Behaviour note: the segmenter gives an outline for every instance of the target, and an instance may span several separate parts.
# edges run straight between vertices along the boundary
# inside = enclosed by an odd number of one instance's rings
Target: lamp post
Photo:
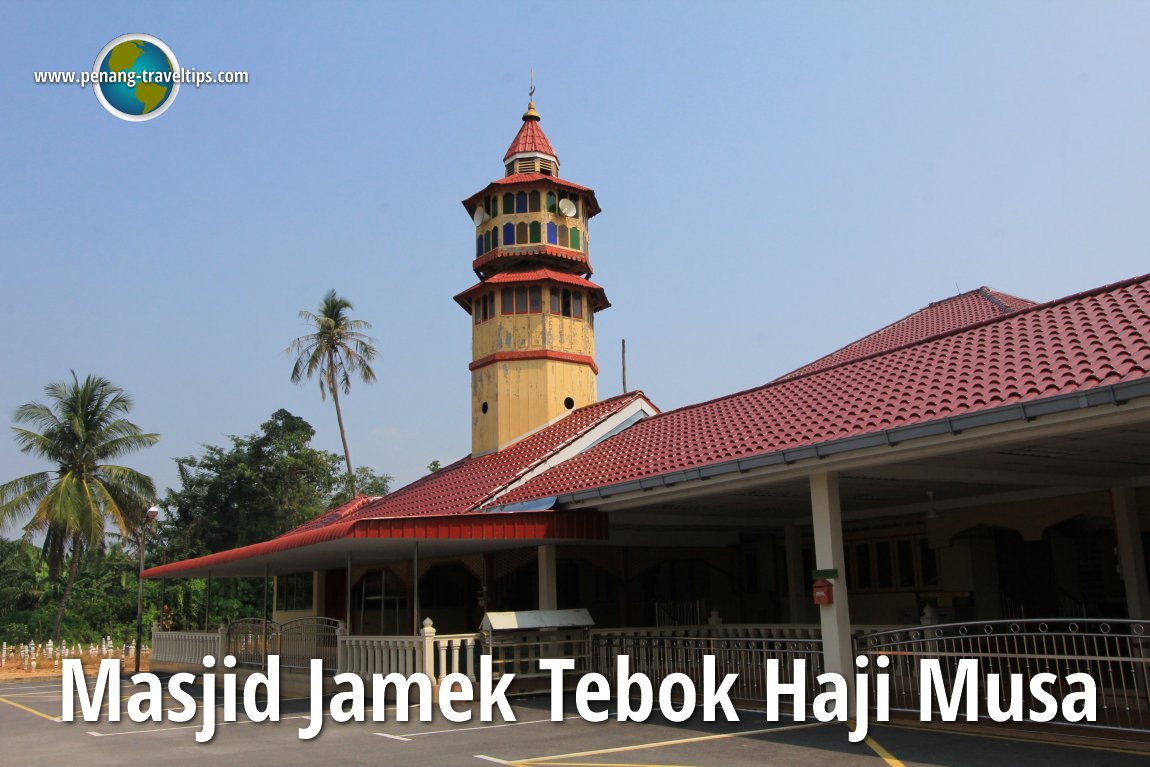
[[[147,526],[157,518],[159,511],[158,507],[154,505],[148,508],[145,518],[137,531],[137,546],[139,557],[139,565],[135,656],[135,674],[140,673],[140,659],[142,644],[143,629],[142,625],[143,603],[143,580],[142,575],[145,568],[145,540]]]

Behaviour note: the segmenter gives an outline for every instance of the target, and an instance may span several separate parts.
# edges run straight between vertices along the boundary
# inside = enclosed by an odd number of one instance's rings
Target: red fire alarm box
[[[827,580],[819,579],[814,582],[812,591],[813,593],[813,603],[817,605],[829,605],[833,604],[833,584]]]

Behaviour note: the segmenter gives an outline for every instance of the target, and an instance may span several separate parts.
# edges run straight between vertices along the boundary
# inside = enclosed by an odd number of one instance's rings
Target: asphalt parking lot
[[[873,726],[867,742],[850,744],[845,725],[769,723],[761,713],[740,711],[741,723],[672,723],[653,717],[645,723],[590,723],[576,717],[551,723],[546,698],[521,698],[514,703],[516,723],[394,722],[393,709],[385,711],[388,722],[328,723],[316,739],[301,742],[297,732],[308,725],[307,701],[283,701],[280,723],[244,720],[220,724],[211,743],[197,744],[194,735],[202,726],[199,719],[184,723],[84,722],[61,723],[61,694],[59,681],[0,683],[0,762],[21,767],[73,763],[89,766],[130,764],[199,765],[244,763],[245,767],[311,765],[325,759],[352,765],[455,765],[477,767],[487,764],[582,767],[744,767],[767,765],[870,767],[995,765],[1057,767],[1073,765],[1146,765],[1148,755],[1126,748],[1120,740],[1101,745],[1057,745],[994,735],[976,735],[890,725]]]

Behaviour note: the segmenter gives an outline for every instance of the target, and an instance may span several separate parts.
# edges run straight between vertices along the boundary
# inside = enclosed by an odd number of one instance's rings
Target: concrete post
[[[420,633],[423,639],[422,644],[422,671],[429,678],[432,688],[432,698],[434,704],[439,702],[439,682],[435,670],[435,639],[436,633],[432,619],[429,617],[424,619]]]
[[[539,589],[539,602],[538,606],[540,610],[553,610],[558,609],[557,594],[556,547],[553,543],[537,546]]]
[[[850,688],[850,714],[855,717],[853,681],[855,670],[846,578],[846,565],[843,546],[839,481],[837,472],[826,472],[810,476],[810,487],[816,566],[819,570],[832,569],[838,570],[838,576],[830,580],[834,587],[833,603],[819,607],[823,651],[824,671],[841,674]]]
[[[337,627],[336,633],[337,643],[337,673],[343,673],[347,671],[346,645],[345,640],[347,633],[343,623]]]
[[[218,650],[216,658],[217,668],[223,668],[223,658],[227,655],[228,641],[228,628],[225,624],[221,624],[217,629],[218,637]]]
[[[802,546],[800,529],[798,523],[790,522],[785,527],[786,566],[788,585],[788,601],[789,619],[792,624],[804,623],[808,610],[804,602],[805,589],[804,584],[808,575],[802,572]]]
[[[1134,488],[1112,488],[1111,493],[1116,538],[1120,565],[1125,587],[1128,615],[1132,619],[1150,619],[1150,590],[1147,583],[1145,554],[1142,543],[1142,534]]]

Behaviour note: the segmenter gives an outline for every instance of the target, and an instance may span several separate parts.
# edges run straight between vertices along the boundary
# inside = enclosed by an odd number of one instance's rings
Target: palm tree
[[[340,296],[332,289],[325,294],[320,304],[318,313],[301,310],[298,317],[315,326],[315,332],[299,337],[289,345],[285,352],[296,356],[291,375],[292,382],[299,384],[304,379],[317,375],[322,399],[330,390],[334,402],[351,490],[355,494],[355,481],[339,399],[340,389],[345,395],[350,392],[352,376],[356,374],[367,384],[377,379],[369,363],[377,357],[377,351],[372,344],[375,339],[361,332],[372,328],[369,322],[349,318],[348,312],[355,307],[350,301]]]
[[[129,395],[103,377],[89,376],[81,383],[73,372],[71,382],[57,382],[44,387],[49,403],[29,402],[17,409],[13,419],[34,429],[12,428],[21,451],[55,463],[56,470],[33,473],[0,485],[0,527],[31,511],[32,517],[25,525],[25,542],[36,534],[44,534],[43,552],[52,582],[57,583],[66,560],[70,571],[57,609],[53,637],[59,643],[62,620],[86,549],[103,544],[106,524],[113,522],[124,535],[134,530],[156,493],[152,479],[130,468],[102,463],[158,442],[158,434],[146,434],[125,417],[133,406]]]

